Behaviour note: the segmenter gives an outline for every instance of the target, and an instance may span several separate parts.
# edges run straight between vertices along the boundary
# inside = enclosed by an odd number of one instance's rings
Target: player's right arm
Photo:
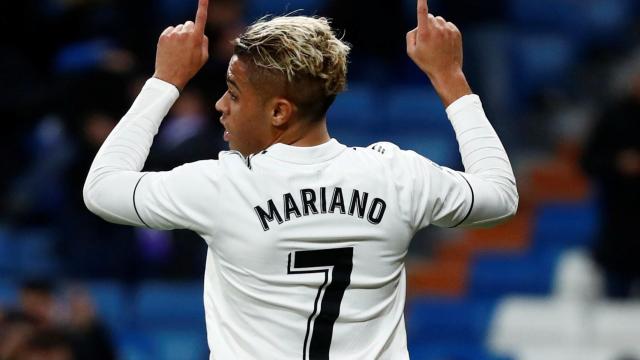
[[[184,165],[171,171],[146,173],[141,172],[149,152],[154,137],[162,121],[186,84],[199,70],[208,59],[208,40],[204,32],[207,15],[208,0],[200,0],[195,22],[189,21],[175,27],[168,27],[161,35],[158,42],[154,77],[148,80],[131,108],[114,129],[99,150],[88,173],[83,190],[84,201],[89,210],[110,222],[164,229],[181,228],[198,229],[198,205],[207,194],[202,194],[202,188],[215,193],[215,182],[198,175],[202,173],[205,166],[210,170],[218,163],[197,163]],[[208,174],[216,173],[209,170]]]
[[[477,95],[473,95],[462,70],[462,35],[455,25],[429,13],[427,0],[417,0],[417,27],[407,34],[407,54],[429,78],[446,108],[447,114],[456,133],[465,172],[458,172],[438,166],[413,152],[405,152],[403,157],[408,163],[409,173],[416,193],[411,210],[417,228],[431,224],[451,227],[458,226],[485,226],[500,222],[515,215],[518,203],[518,196],[515,177],[504,147],[487,118]]]

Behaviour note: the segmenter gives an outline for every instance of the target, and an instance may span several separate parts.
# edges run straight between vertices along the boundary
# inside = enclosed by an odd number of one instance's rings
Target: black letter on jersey
[[[262,225],[264,231],[270,230],[268,225],[267,221],[271,222],[275,218],[279,224],[283,224],[283,220],[276,207],[271,198],[268,202],[268,207],[269,213],[265,212],[259,205],[254,208]]]
[[[315,204],[316,196],[315,192],[311,189],[302,189],[300,191],[303,204],[303,215],[308,216],[311,212],[314,214],[319,214]]]
[[[326,204],[326,188],[321,186],[320,191],[321,210],[322,215],[323,213],[324,215],[327,211]]]
[[[285,221],[289,221],[291,217],[291,214],[294,213],[296,217],[301,217],[301,214],[291,194],[289,193],[283,195],[284,202],[285,220]]]
[[[340,187],[336,187],[334,190],[329,210],[330,213],[334,213],[336,207],[340,207],[340,212],[341,214],[345,214],[345,208],[342,190]]]
[[[363,192],[362,200],[359,196],[359,191],[354,189],[352,195],[350,204],[348,214],[353,216],[356,206],[358,210],[358,217],[363,218],[366,211],[366,207],[368,196],[368,192]]]
[[[369,222],[373,224],[379,224],[381,221],[385,211],[386,207],[386,203],[382,200],[378,198],[375,198],[370,209],[367,217]],[[381,207],[377,215],[375,217],[374,214],[375,212],[377,207]]]

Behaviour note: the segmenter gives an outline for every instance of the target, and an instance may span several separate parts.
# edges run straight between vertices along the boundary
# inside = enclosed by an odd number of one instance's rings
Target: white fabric
[[[218,160],[201,161],[181,166],[169,172],[140,173],[158,126],[179,94],[172,85],[150,78],[132,107],[103,145],[90,170],[84,189],[85,202],[90,210],[109,221],[161,229],[188,228],[200,234],[208,245],[204,298],[209,345],[212,350],[211,359],[300,359],[304,353],[328,351],[333,359],[408,359],[403,312],[405,297],[405,274],[404,261],[410,239],[417,230],[430,224],[442,226],[475,226],[491,224],[515,215],[518,200],[513,173],[504,149],[484,114],[479,98],[473,95],[463,97],[449,107],[447,112],[458,137],[466,173],[456,172],[439,166],[412,151],[404,151],[389,143],[377,143],[368,148],[349,148],[333,139],[325,144],[306,148],[277,144],[246,159],[236,152],[221,152]],[[347,279],[348,285],[340,302],[336,296]],[[338,316],[333,326],[322,326],[330,323],[327,313]],[[328,255],[321,250],[339,249]],[[340,192],[345,206],[340,206]]]

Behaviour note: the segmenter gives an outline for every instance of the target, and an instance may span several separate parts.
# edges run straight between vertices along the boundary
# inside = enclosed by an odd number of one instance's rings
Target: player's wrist
[[[186,83],[182,81],[177,80],[170,77],[156,72],[156,73],[153,74],[153,78],[155,78],[165,82],[172,85],[181,93],[186,85]]]
[[[428,74],[430,80],[436,91],[444,104],[445,108],[463,96],[472,94],[472,91],[461,68],[444,72],[433,74]]]

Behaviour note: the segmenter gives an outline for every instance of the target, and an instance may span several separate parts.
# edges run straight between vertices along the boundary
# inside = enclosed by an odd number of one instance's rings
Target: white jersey
[[[410,240],[416,231],[430,224],[449,227],[491,224],[513,215],[517,205],[515,182],[508,159],[500,142],[485,116],[477,95],[466,96],[449,107],[447,111],[461,144],[466,173],[443,168],[412,151],[404,151],[390,143],[378,143],[367,148],[347,147],[334,139],[315,147],[297,147],[278,143],[247,158],[235,151],[221,152],[218,160],[208,160],[187,164],[167,172],[140,173],[159,124],[179,94],[174,87],[157,79],[150,79],[135,103],[103,145],[92,166],[84,189],[85,201],[89,209],[109,221],[161,229],[187,228],[196,232],[207,242],[208,250],[204,286],[204,302],[211,359],[408,359],[403,313],[406,287],[404,262]]]

